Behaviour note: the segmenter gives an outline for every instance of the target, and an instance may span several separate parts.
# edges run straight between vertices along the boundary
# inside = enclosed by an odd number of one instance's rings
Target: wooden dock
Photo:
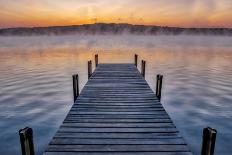
[[[84,87],[70,111],[45,151],[43,155],[72,155],[76,154],[81,155],[190,155],[192,154],[185,142],[160,102],[134,64],[99,64]]]

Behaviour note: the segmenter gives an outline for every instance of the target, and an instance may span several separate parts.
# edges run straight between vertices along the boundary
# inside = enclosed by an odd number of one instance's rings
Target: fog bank
[[[40,49],[53,47],[51,48],[83,48],[91,50],[93,48],[108,50],[115,49],[125,49],[129,50],[138,49],[148,48],[149,49],[170,47],[175,48],[182,47],[208,48],[219,47],[232,47],[232,37],[222,36],[191,36],[187,35],[171,36],[167,36],[163,35],[155,36],[137,35],[139,36],[131,35],[77,35],[79,36],[71,35],[67,35],[65,36],[16,36],[0,37],[0,50],[5,51],[9,50],[13,48],[19,49],[28,48],[40,48]]]

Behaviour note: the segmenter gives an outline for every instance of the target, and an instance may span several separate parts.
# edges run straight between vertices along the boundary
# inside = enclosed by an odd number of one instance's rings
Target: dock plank
[[[171,119],[145,80],[133,64],[99,64],[86,84],[61,125],[46,149],[44,155],[101,155],[185,155],[192,155],[186,143],[173,123]]]

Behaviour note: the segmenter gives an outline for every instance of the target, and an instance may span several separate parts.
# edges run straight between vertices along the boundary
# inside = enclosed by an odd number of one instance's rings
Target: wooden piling
[[[74,103],[79,95],[79,77],[77,73],[76,75],[74,75],[72,76],[73,80],[73,91]]]
[[[163,75],[158,74],[157,76],[156,83],[156,95],[159,100],[161,99],[162,85],[162,83]]]
[[[213,155],[214,153],[215,144],[217,131],[216,130],[209,127],[203,129],[203,133],[202,148],[201,155]]]
[[[92,60],[88,61],[88,79],[91,77],[92,73],[92,61],[90,61]]]
[[[96,54],[95,57],[95,67],[99,66],[98,65],[98,54]]]
[[[26,127],[24,129],[20,129],[19,132],[21,145],[22,155],[34,155],[34,151],[33,136],[33,132],[32,128]]]
[[[143,60],[141,60],[141,75],[143,75]]]
[[[135,65],[137,68],[138,60],[138,55],[136,53],[134,57]]]
[[[145,71],[146,61],[142,60],[141,65],[141,73],[144,78],[145,76]]]

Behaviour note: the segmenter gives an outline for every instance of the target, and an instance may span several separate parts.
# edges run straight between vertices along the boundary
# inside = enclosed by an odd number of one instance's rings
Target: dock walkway
[[[183,139],[162,105],[145,80],[141,75],[135,65],[131,64],[99,64],[86,84],[80,94],[67,116],[55,135],[43,155],[72,155],[76,154],[81,155],[192,155],[186,143]]]

